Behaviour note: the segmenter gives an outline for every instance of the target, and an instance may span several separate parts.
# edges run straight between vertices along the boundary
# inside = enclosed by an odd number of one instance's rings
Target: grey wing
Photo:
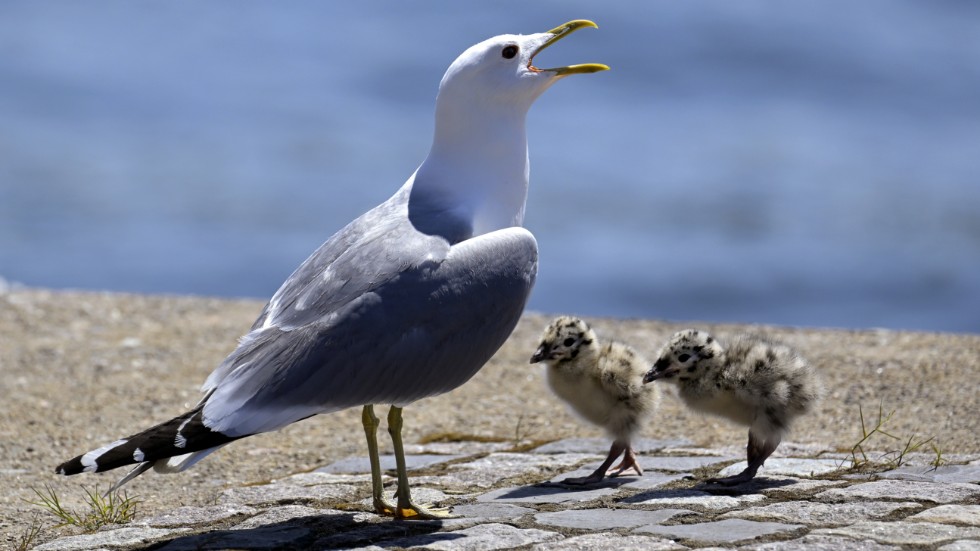
[[[328,240],[300,265],[273,296],[251,329],[273,326],[286,330],[296,329],[321,319],[324,313],[336,311],[371,289],[381,285],[416,263],[442,259],[448,252],[449,244],[443,238],[419,233],[407,221],[408,188],[403,188],[388,200],[356,219]]]
[[[367,287],[337,308],[319,310],[319,317],[296,314],[284,318],[290,323],[280,328],[271,317],[246,338],[204,404],[206,425],[227,435],[242,435],[272,430],[312,415],[370,403],[404,404],[456,388],[475,374],[509,336],[520,317],[536,276],[537,248],[533,235],[521,228],[509,228],[462,241],[448,249],[442,258],[435,257],[433,248],[416,264],[397,259],[392,266],[401,266],[400,270]],[[313,319],[299,326],[297,320]]]

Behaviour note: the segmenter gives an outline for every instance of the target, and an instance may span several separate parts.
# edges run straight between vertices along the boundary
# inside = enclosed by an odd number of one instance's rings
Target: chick
[[[563,483],[581,485],[602,481],[613,462],[622,454],[624,459],[609,472],[609,476],[616,476],[630,469],[642,476],[642,469],[637,462],[630,442],[643,421],[652,414],[658,399],[657,390],[651,385],[643,385],[643,378],[649,364],[627,345],[614,341],[600,346],[594,331],[583,320],[567,316],[557,318],[547,327],[537,350],[531,358],[530,363],[546,362],[547,368],[547,381],[553,392],[570,406],[572,410],[587,421],[605,429],[613,439],[608,456],[590,476],[564,479]]]
[[[662,379],[677,384],[682,401],[695,410],[723,417],[750,428],[747,449],[748,467],[737,475],[707,481],[724,485],[734,485],[750,481],[776,448],[796,417],[811,410],[821,393],[820,385],[810,365],[791,348],[759,338],[740,335],[727,347],[703,331],[689,329],[674,334],[659,353],[657,361],[644,378],[644,383]]]

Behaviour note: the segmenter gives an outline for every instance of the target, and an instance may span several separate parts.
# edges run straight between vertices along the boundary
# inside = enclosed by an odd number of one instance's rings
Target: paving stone
[[[767,522],[757,522],[739,519],[727,519],[713,522],[667,526],[650,525],[637,528],[633,532],[642,533],[652,533],[678,539],[710,543],[734,543],[754,539],[762,536],[796,531],[805,528],[800,525],[786,524]]]
[[[371,472],[370,462],[367,456],[353,456],[315,470],[314,472],[332,474],[354,474]],[[410,471],[425,468],[433,465],[458,459],[466,456],[460,455],[411,454],[406,454],[405,458],[406,464],[406,470]],[[397,469],[394,455],[380,455],[380,467],[384,471]]]
[[[331,515],[349,515],[352,513],[348,512],[326,509],[319,509],[298,505],[287,505],[272,508],[258,515],[252,517],[234,526],[233,529],[240,530],[257,528],[274,524],[287,522],[302,518],[311,517],[319,518]]]
[[[720,510],[734,508],[742,505],[760,502],[766,500],[765,496],[758,494],[749,494],[734,496],[716,495],[696,490],[674,489],[672,490],[656,490],[639,494],[623,499],[621,502],[636,505],[653,505],[673,507],[698,507],[710,510]]]
[[[327,484],[347,484],[357,486],[369,485],[371,482],[371,476],[369,473],[365,474],[339,474],[314,471],[293,475],[276,481],[277,483],[290,484],[304,486],[313,486]],[[394,477],[383,474],[382,480],[394,480]]]
[[[880,544],[872,540],[857,540],[841,536],[807,535],[802,538],[784,541],[740,547],[739,550],[754,551],[840,551],[898,551],[902,548],[896,546]]]
[[[440,488],[450,492],[460,493],[469,490],[485,490],[496,486],[503,479],[499,473],[485,470],[457,470],[445,474],[426,476],[413,475],[410,480],[412,487],[426,486]]]
[[[919,466],[905,466],[878,474],[879,478],[951,483],[980,483],[980,465],[950,465],[936,468]]]
[[[318,503],[328,500],[340,501],[353,499],[358,490],[357,486],[342,484],[327,484],[312,486],[304,486],[291,484],[274,483],[261,485],[233,488],[223,491],[218,499],[220,504],[242,504],[255,506],[279,504],[289,502],[299,502]]]
[[[707,479],[701,481],[692,489],[715,494],[732,494],[741,495],[762,493],[769,495],[780,490],[796,495],[802,492],[805,488],[809,487],[808,483],[814,481],[790,477],[768,476],[766,477],[757,477],[741,484],[730,486],[725,486],[708,482]],[[833,482],[827,482],[823,485],[833,485]],[[847,483],[841,482],[835,483],[842,485]]]
[[[487,470],[504,473],[522,474],[526,472],[560,469],[586,461],[594,459],[601,459],[599,455],[587,453],[564,453],[546,454],[508,453],[491,453],[481,458],[467,462],[459,463],[452,466],[452,470]],[[501,478],[508,476],[504,474]]]
[[[688,472],[703,467],[730,461],[738,458],[734,456],[652,456],[642,457],[637,458],[638,462],[645,471],[659,471]]]
[[[130,545],[147,544],[167,538],[190,530],[186,528],[176,529],[164,529],[141,527],[128,527],[118,529],[101,531],[89,534],[66,537],[51,541],[33,548],[36,551],[70,551],[83,550],[87,551],[100,548],[120,547]]]
[[[923,467],[930,469],[934,468],[934,464],[936,457],[935,452],[913,452],[905,454],[902,458],[902,466]],[[946,466],[957,466],[961,464],[969,464],[980,458],[980,454],[971,454],[943,453],[942,458]],[[895,459],[893,455],[887,459]]]
[[[440,521],[406,521],[358,522],[355,518],[355,523],[345,529],[335,531],[316,540],[309,548],[314,549],[327,549],[334,550],[338,549],[379,550],[388,548],[388,543],[383,543],[384,547],[369,544],[376,542],[384,542],[391,539],[402,539],[422,533],[430,533],[439,531],[442,527]]]
[[[570,503],[590,501],[601,497],[615,494],[617,489],[606,487],[593,488],[589,487],[572,487],[533,485],[498,489],[481,495],[477,497],[477,502],[500,502],[541,504],[548,503]]]
[[[566,454],[551,456],[535,456],[523,454],[498,454],[472,463],[464,463],[451,466],[449,472],[434,476],[412,476],[413,485],[427,485],[459,491],[475,488],[486,489],[499,485],[501,481],[514,477],[532,475],[538,472],[544,477],[550,476],[557,470],[563,470],[588,458],[598,459],[594,456],[578,454]],[[555,462],[549,461],[548,457],[555,458]]]
[[[133,523],[140,525],[161,528],[207,524],[211,524],[237,516],[250,516],[258,514],[259,510],[245,505],[233,504],[220,505],[201,507],[183,506],[163,514]]]
[[[908,521],[921,521],[954,524],[958,524],[972,526],[980,526],[980,505],[941,505],[921,512],[907,518]]]
[[[836,471],[841,468],[841,461],[829,459],[783,458],[769,458],[758,472],[758,476],[770,476],[775,475],[799,477],[811,477]],[[731,465],[721,470],[717,476],[721,477],[736,475],[743,471],[747,466],[746,460]]]
[[[935,545],[955,540],[973,538],[980,538],[980,528],[972,527],[961,527],[928,522],[913,522],[899,521],[895,522],[863,521],[845,527],[821,529],[815,530],[813,534],[837,535],[863,539],[869,538],[879,542],[898,545]]]
[[[626,551],[633,550],[656,551],[666,551],[683,550],[688,548],[668,539],[651,536],[629,535],[625,536],[613,533],[603,533],[601,534],[588,534],[567,538],[554,542],[536,544],[531,547],[531,551],[563,551],[567,550],[588,551]]]
[[[919,509],[921,505],[914,502],[853,502],[834,504],[804,501],[791,501],[723,513],[719,518],[739,518],[751,520],[780,522],[827,526],[844,526],[852,524],[856,521],[881,518],[901,509]]]
[[[980,551],[980,541],[974,540],[959,540],[939,547],[937,551]]]
[[[554,473],[564,471],[587,460],[594,460],[598,463],[599,457],[591,454],[567,453],[547,455],[515,453],[494,453],[473,461],[452,465],[445,479],[439,480],[424,479],[424,483],[446,483],[458,488],[462,482],[468,487],[490,488],[497,485],[503,480],[520,476],[539,474],[543,477],[552,477]]]
[[[641,476],[637,476],[626,478],[626,483],[621,486],[627,488],[641,490],[651,490],[665,485],[675,481],[690,477],[691,473],[674,473],[666,474],[655,471],[647,471]]]
[[[454,506],[452,510],[453,514],[468,518],[472,518],[484,520],[515,520],[524,515],[535,512],[534,509],[528,508],[506,503],[476,503],[463,505]]]
[[[453,550],[464,549],[478,551],[489,551],[499,549],[508,549],[538,543],[558,540],[563,537],[559,534],[554,532],[532,529],[520,529],[506,524],[492,523],[479,525],[463,530],[448,532],[437,532],[429,534],[384,542],[385,547],[399,547],[438,550]]]
[[[691,475],[688,473],[675,473],[667,474],[656,471],[647,471],[641,476],[631,472],[624,475],[604,478],[601,482],[591,485],[590,488],[608,487],[612,488],[623,487],[646,490],[656,488]],[[561,484],[566,478],[583,477],[592,474],[598,465],[587,465],[573,471],[565,472],[552,478],[549,482],[555,484]]]
[[[583,453],[605,455],[609,450],[611,443],[609,439],[595,438],[569,438],[542,445],[532,450],[532,453],[539,454],[572,453]],[[631,442],[633,449],[639,454],[653,453],[668,448],[691,445],[691,441],[684,439],[672,439],[664,440],[643,438]]]
[[[764,479],[755,479],[748,486],[749,491],[762,493],[767,496],[774,497],[797,496],[819,490],[833,487],[844,486],[847,482],[839,480],[830,480],[800,479],[788,477],[774,477],[770,476],[765,478],[765,483],[758,486],[752,485],[758,480],[761,482]],[[741,486],[738,488],[745,488],[746,486]]]
[[[502,452],[512,448],[522,443],[513,441],[491,442],[462,441],[458,442],[434,442],[423,444],[405,444],[404,449],[406,454],[413,454],[426,455],[424,454],[467,456],[496,452]]]
[[[831,489],[818,494],[814,497],[819,500],[836,502],[860,499],[891,499],[915,501],[928,501],[942,504],[968,500],[980,496],[980,486],[967,484],[954,483],[944,484],[927,482],[896,480],[883,480],[856,484],[849,487]]]
[[[534,518],[536,523],[552,526],[591,530],[609,530],[619,528],[632,528],[652,524],[660,524],[676,516],[696,514],[692,511],[681,509],[637,510],[625,509],[598,508],[539,513]]]
[[[310,539],[312,533],[310,529],[302,526],[286,525],[272,525],[246,530],[232,530],[202,533],[175,539],[160,547],[154,551],[213,551],[230,549],[255,551],[274,550],[299,545]]]

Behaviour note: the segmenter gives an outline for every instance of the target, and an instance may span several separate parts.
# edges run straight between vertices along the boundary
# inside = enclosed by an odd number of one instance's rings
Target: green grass
[[[43,526],[38,515],[35,515],[30,524],[20,536],[15,549],[17,551],[26,551],[32,548],[37,537],[40,533],[43,527]]]
[[[63,506],[59,497],[53,489],[45,487],[43,491],[32,488],[40,501],[29,502],[46,510],[58,518],[60,522],[56,527],[70,526],[77,527],[87,532],[94,532],[103,526],[113,524],[122,524],[130,522],[136,516],[138,501],[134,498],[130,498],[124,493],[109,493],[103,494],[94,489],[90,490],[83,487],[86,495],[85,503],[88,509],[80,513]]]

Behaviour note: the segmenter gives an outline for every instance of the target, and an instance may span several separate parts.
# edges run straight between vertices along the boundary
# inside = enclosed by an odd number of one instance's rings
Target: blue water
[[[533,179],[525,221],[540,241],[540,274],[529,308],[582,315],[980,332],[980,1],[639,1],[628,2],[360,3],[292,2],[5,2],[0,5],[0,277],[32,286],[267,298],[310,251],[352,218],[389,196],[417,166],[429,147],[435,89],[446,66],[467,46],[497,33],[543,31],[572,18],[593,18],[601,29],[581,31],[539,57],[540,66],[595,61],[612,65],[612,72],[567,78],[535,104],[528,120]]]

